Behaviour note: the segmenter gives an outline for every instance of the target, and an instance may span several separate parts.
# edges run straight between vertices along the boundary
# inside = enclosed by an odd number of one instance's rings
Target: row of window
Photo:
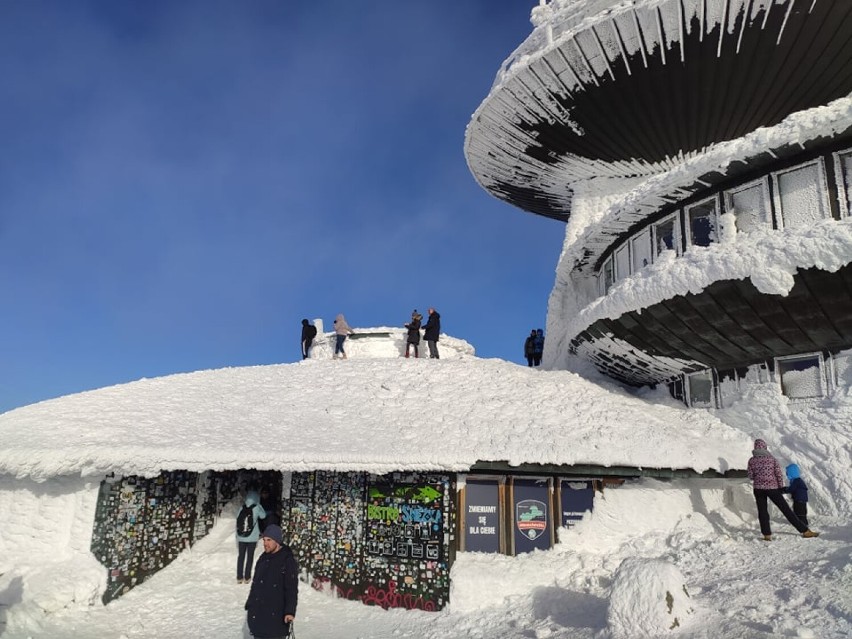
[[[722,229],[720,219],[725,212],[734,215],[736,233],[747,233],[762,229],[807,226],[818,220],[832,218],[824,157],[806,163],[771,173],[758,179],[721,192],[683,208],[641,230],[617,247],[602,265],[598,274],[601,294],[606,294],[615,283],[651,264],[665,251],[675,251],[678,256],[695,246],[706,247],[719,240]],[[852,216],[852,148],[832,155],[837,183],[841,217]]]
[[[793,400],[810,400],[824,398],[832,388],[849,385],[852,368],[852,352],[847,351],[839,354],[810,353],[792,356],[774,358],[771,369],[766,363],[745,368],[720,371],[712,369],[684,375],[682,379],[670,384],[671,393],[689,406],[703,408],[729,407],[741,395],[742,385],[749,383],[759,384],[772,383],[778,384],[782,394]]]

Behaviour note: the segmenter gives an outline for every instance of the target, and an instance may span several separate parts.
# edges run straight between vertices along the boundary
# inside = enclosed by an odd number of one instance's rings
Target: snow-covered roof
[[[146,379],[42,402],[0,414],[0,472],[39,479],[61,475],[97,476],[106,473],[155,475],[163,469],[196,471],[248,468],[302,471],[319,469],[384,473],[401,469],[465,471],[478,461],[506,461],[512,464],[584,464],[724,471],[744,467],[751,447],[748,436],[720,422],[711,413],[655,404],[605,389],[570,372],[532,369],[501,361],[462,356],[454,360],[390,359],[307,360],[296,364],[220,369]]]

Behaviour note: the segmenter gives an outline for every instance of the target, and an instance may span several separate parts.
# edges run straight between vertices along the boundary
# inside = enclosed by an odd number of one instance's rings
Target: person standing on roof
[[[237,583],[249,583],[251,579],[254,554],[260,534],[259,525],[260,520],[266,518],[267,514],[260,502],[259,496],[256,490],[249,490],[245,496],[244,504],[238,512],[236,523],[236,538],[238,546]]]
[[[797,516],[792,510],[783,496],[783,490],[785,483],[781,468],[776,458],[769,453],[766,442],[762,439],[755,439],[754,444],[754,450],[747,467],[749,479],[753,481],[753,491],[756,502],[760,527],[764,541],[772,541],[767,499],[772,501],[784,515],[791,524],[806,538],[817,537],[820,533],[811,531]]]
[[[535,333],[533,355],[533,361],[535,367],[540,366],[544,347],[544,335],[542,329],[537,329]]]
[[[405,356],[407,359],[410,355],[410,347],[414,346],[414,357],[418,359],[419,355],[420,332],[422,316],[415,308],[410,321],[403,326],[407,329],[407,339]]]
[[[536,330],[532,328],[530,335],[526,339],[524,345],[524,355],[528,363],[528,367],[533,367],[534,363],[535,352],[535,348]]]
[[[309,356],[312,343],[317,334],[317,330],[315,326],[310,324],[307,319],[302,319],[302,325],[301,344],[302,358],[306,360]]]
[[[350,335],[354,333],[346,321],[343,314],[338,314],[334,322],[334,327],[336,338],[335,348],[333,358],[337,360],[339,355],[342,359],[348,359],[344,349],[344,343],[348,335]]]
[[[437,343],[438,342],[441,328],[440,321],[440,314],[433,308],[429,308],[427,323],[423,326],[424,332],[424,339],[428,345],[430,358],[439,359]]]

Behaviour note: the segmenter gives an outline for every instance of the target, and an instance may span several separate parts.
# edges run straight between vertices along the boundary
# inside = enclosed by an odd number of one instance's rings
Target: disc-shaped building
[[[571,353],[585,358],[608,375],[633,385],[667,383],[693,405],[718,404],[720,388],[749,374],[777,376],[796,395],[837,380],[835,356],[852,347],[852,238],[850,223],[852,187],[852,3],[833,0],[554,0],[533,9],[534,31],[502,66],[490,93],[474,114],[466,133],[465,154],[474,178],[492,195],[532,213],[566,222],[566,240],[549,309],[546,364],[560,368]]]

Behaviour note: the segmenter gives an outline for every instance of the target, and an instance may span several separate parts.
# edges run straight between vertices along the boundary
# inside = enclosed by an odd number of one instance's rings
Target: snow
[[[0,637],[115,638],[241,636],[246,588],[233,582],[235,508],[222,517],[211,533],[154,576],[104,608],[99,599],[107,577],[88,550],[99,480],[105,471],[156,473],[161,468],[326,468],[366,470],[412,467],[460,469],[478,459],[599,463],[706,468],[743,468],[755,436],[762,436],[783,465],[796,461],[810,487],[812,526],[824,533],[816,540],[803,540],[772,510],[775,542],[761,542],[748,480],[636,480],[597,497],[594,512],[572,528],[560,530],[557,547],[516,557],[460,552],[453,567],[450,606],[441,612],[382,610],[317,592],[302,583],[297,632],[300,638],[501,637],[596,639],[630,636],[731,637],[845,637],[852,631],[852,530],[848,525],[852,501],[852,404],[847,387],[815,404],[790,403],[772,384],[744,384],[729,408],[713,411],[684,409],[661,391],[646,390],[634,396],[565,371],[544,371],[464,354],[445,360],[390,358],[380,340],[345,362],[318,358],[296,364],[206,371],[146,380],[47,401],[0,415],[2,473],[0,492]],[[626,633],[630,626],[645,629],[641,635]],[[672,593],[672,614],[665,593]]]

